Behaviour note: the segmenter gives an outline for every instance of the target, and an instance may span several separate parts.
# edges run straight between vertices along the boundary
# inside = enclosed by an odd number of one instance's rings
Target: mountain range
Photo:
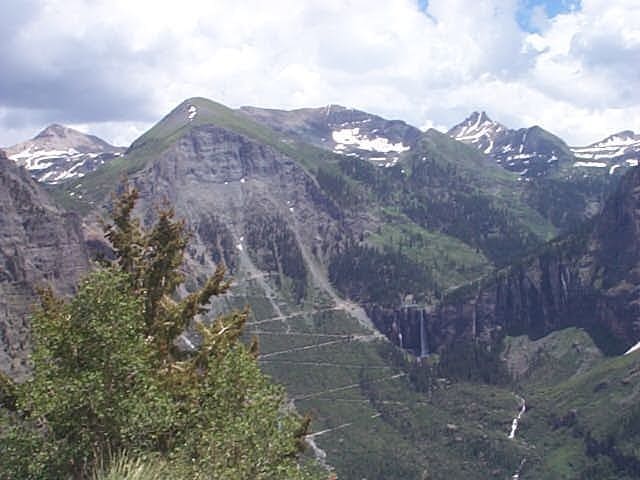
[[[525,180],[554,173],[561,165],[572,167],[582,174],[589,173],[588,169],[604,169],[611,175],[620,170],[637,165],[640,152],[640,136],[629,130],[616,133],[590,145],[570,147],[560,138],[537,126],[515,130],[489,118],[485,112],[473,112],[470,116],[449,130],[446,134],[463,143],[473,146],[508,170],[519,173]],[[338,105],[329,105],[319,108],[307,108],[290,111],[244,107],[239,110],[258,123],[266,124],[275,131],[309,144],[349,156],[364,158],[377,165],[389,167],[398,162],[400,155],[414,148],[422,134],[420,130],[400,120],[387,120],[375,115]],[[52,124],[30,140],[5,148],[9,158],[33,172],[37,180],[48,183],[58,183],[67,179],[82,176],[123,153],[126,148],[113,146],[101,139],[58,124]],[[196,117],[197,110],[187,116]]]
[[[102,164],[83,163],[84,172],[59,156],[55,176],[30,178],[27,171],[3,158],[0,171],[6,184],[0,233],[3,267],[0,287],[13,293],[4,295],[0,368],[18,377],[28,371],[28,305],[38,284],[51,279],[67,294],[81,273],[89,269],[88,252],[110,253],[99,224],[123,175],[141,192],[137,212],[143,222],[152,223],[154,207],[168,201],[192,231],[182,294],[195,290],[221,261],[235,280],[231,293],[213,303],[212,314],[249,304],[252,312],[246,335],[259,337],[261,368],[286,386],[292,407],[312,413],[314,432],[307,439],[316,460],[342,478],[635,478],[640,472],[637,439],[640,354],[621,355],[639,342],[640,232],[636,136],[626,132],[588,147],[574,148],[539,127],[512,131],[477,112],[447,133],[422,131],[406,123],[339,106],[284,111],[246,107],[235,110],[202,98],[190,98],[175,108],[123,152],[60,127],[49,127],[47,137],[8,150],[17,164],[24,161],[19,152],[76,151],[88,155],[113,155]],[[194,331],[183,333],[184,348],[199,343]],[[614,404],[620,413],[615,419],[605,414]],[[44,165],[42,158],[25,164]],[[604,162],[606,167],[582,164]]]
[[[537,126],[515,130],[490,119],[485,112],[473,112],[468,118],[448,131],[448,135],[457,140],[473,146],[492,158],[506,169],[519,173],[525,180],[538,176],[558,174],[570,176],[578,174],[588,174],[590,169],[602,169],[610,175],[629,167],[637,166],[640,152],[640,137],[631,131],[624,131],[611,135],[600,141],[588,146],[570,147],[560,138]]]

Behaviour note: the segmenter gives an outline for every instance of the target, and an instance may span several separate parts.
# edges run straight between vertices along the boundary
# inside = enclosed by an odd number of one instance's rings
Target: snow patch
[[[73,148],[69,148],[66,150],[42,150],[31,145],[29,148],[11,156],[9,158],[29,170],[43,170],[49,168],[54,164],[53,160],[63,160],[66,162],[73,162],[78,160],[84,155]]]
[[[332,137],[336,145],[333,150],[341,151],[345,150],[347,145],[355,146],[358,149],[383,153],[395,152],[400,153],[407,151],[410,147],[406,146],[402,143],[391,143],[388,138],[380,137],[369,138],[366,134],[360,134],[360,128],[356,127],[354,128],[346,128],[332,131]]]
[[[633,346],[624,353],[624,355],[627,355],[639,350],[640,350],[640,342],[637,343],[637,344]]]
[[[188,106],[187,115],[188,113],[187,117],[189,121],[193,121],[193,120],[196,116],[198,112],[197,107],[193,105]]]
[[[608,166],[607,163],[601,162],[592,162],[582,161],[578,161],[573,164],[574,167],[590,167],[601,168],[605,168]]]
[[[535,157],[536,154],[526,154],[520,153],[522,154],[511,155],[506,157],[507,160],[516,160],[529,159]]]
[[[507,144],[502,147],[502,152],[505,153],[509,152],[509,151],[513,150],[513,146],[511,144]]]

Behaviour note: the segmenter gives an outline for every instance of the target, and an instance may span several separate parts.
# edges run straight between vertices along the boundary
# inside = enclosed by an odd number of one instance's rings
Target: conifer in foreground
[[[285,408],[284,391],[261,372],[256,361],[256,345],[245,346],[240,339],[248,311],[233,311],[206,324],[200,320],[211,298],[225,293],[230,287],[222,265],[200,289],[179,300],[175,291],[184,279],[180,270],[188,240],[184,222],[176,220],[173,210],[167,206],[157,211],[157,220],[151,229],[146,231],[132,215],[139,192],[127,187],[114,204],[111,222],[105,224],[105,233],[115,253],[115,261],[98,268],[80,284],[76,296],[69,301],[56,297],[50,289],[41,293],[41,305],[32,319],[34,342],[33,375],[25,384],[15,385],[3,378],[0,415],[0,478],[49,479],[91,477],[99,467],[109,469],[109,463],[124,451],[129,458],[163,462],[172,478],[207,479],[303,479],[320,478],[298,463],[310,422]],[[175,339],[192,324],[198,329],[202,343],[196,352],[179,350]]]

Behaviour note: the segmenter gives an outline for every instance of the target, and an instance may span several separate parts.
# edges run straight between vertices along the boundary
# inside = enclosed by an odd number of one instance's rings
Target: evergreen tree
[[[248,313],[233,311],[207,325],[199,320],[211,298],[230,289],[222,267],[197,291],[178,301],[175,292],[184,279],[180,269],[187,243],[185,223],[176,220],[172,208],[164,207],[157,212],[157,221],[149,231],[143,229],[132,214],[139,193],[129,187],[114,203],[111,223],[105,225],[105,232],[116,254],[116,260],[89,275],[78,287],[78,293],[68,302],[56,297],[49,289],[41,293],[41,305],[32,321],[34,344],[32,379],[16,386],[3,377],[0,386],[0,479],[90,478],[94,471],[122,453],[152,462],[155,458],[167,465],[173,478],[222,479],[306,479],[314,476],[298,462],[310,421],[284,409],[284,389],[275,385],[260,371],[256,361],[256,345],[246,346],[239,339]],[[181,351],[176,345],[176,337],[195,321],[202,343],[196,352]]]

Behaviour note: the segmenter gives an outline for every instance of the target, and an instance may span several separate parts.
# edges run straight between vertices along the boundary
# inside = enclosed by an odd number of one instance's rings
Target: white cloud
[[[80,124],[116,143],[128,142],[186,97],[204,96],[232,106],[251,105],[285,108],[340,103],[419,125],[452,125],[474,109],[484,109],[495,118],[515,127],[538,123],[574,143],[588,143],[619,129],[640,128],[639,83],[636,68],[640,42],[640,6],[636,0],[583,0],[581,9],[550,19],[535,11],[538,34],[521,31],[515,19],[518,0],[430,0],[426,15],[414,0],[374,2],[367,0],[234,0],[162,2],[143,0],[50,0],[38,4],[27,15],[18,0],[7,8],[12,26],[0,35],[0,54],[9,68],[0,81],[0,144],[17,142],[27,129],[37,131],[49,121]]]

